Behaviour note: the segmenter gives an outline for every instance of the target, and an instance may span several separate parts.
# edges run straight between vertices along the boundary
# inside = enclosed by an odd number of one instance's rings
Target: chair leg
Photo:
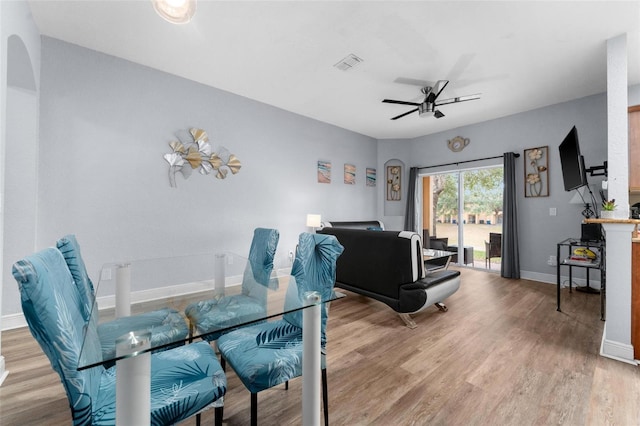
[[[221,356],[220,361],[220,363],[222,370],[226,372],[226,362],[225,358]]]
[[[215,421],[214,422],[215,426],[222,426],[223,422],[223,407],[216,407],[214,410]]]
[[[286,381],[285,384],[285,390],[288,390],[289,388],[289,381]]]
[[[257,426],[257,393],[251,393],[251,426]]]
[[[328,413],[328,396],[327,375],[326,368],[322,370],[322,394],[323,400],[324,422],[325,426],[329,426]]]
[[[200,426],[201,424],[201,415],[199,412],[196,416],[196,426]]]

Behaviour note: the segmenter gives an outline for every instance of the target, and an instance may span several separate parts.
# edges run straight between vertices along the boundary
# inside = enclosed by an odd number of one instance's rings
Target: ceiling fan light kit
[[[481,99],[479,94],[458,97],[436,101],[449,82],[448,80],[439,80],[433,87],[429,86],[425,86],[421,90],[425,97],[422,103],[409,102],[389,99],[384,99],[382,103],[389,103],[415,106],[416,108],[399,115],[391,118],[391,120],[396,120],[414,112],[418,111],[420,117],[427,117],[432,115],[436,118],[441,118],[445,116],[445,114],[435,108],[442,105],[462,102],[472,100]]]
[[[196,0],[151,0],[153,7],[157,14],[167,21],[174,24],[184,24],[190,22],[194,15],[196,10]]]

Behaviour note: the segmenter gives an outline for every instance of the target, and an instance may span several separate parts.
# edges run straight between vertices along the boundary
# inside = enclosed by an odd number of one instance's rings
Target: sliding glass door
[[[496,167],[441,173],[423,177],[423,221],[424,235],[429,235],[429,246],[436,248],[446,248],[457,253],[457,263],[474,267],[500,270],[499,242],[502,231],[502,202],[504,182],[503,177],[503,167]]]

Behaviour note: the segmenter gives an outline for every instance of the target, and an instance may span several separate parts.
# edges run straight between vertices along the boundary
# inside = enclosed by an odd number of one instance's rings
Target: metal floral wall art
[[[229,171],[233,174],[237,174],[241,168],[241,164],[237,157],[229,152],[226,148],[220,147],[218,151],[214,152],[209,140],[206,131],[196,128],[192,128],[188,131],[181,132],[177,135],[178,141],[169,142],[172,152],[164,155],[165,160],[169,163],[169,178],[171,187],[177,187],[175,176],[177,172],[181,172],[185,179],[189,177],[194,169],[199,169],[200,174],[205,175],[215,172],[216,179],[225,179]]]
[[[549,196],[548,173],[548,147],[544,146],[525,150],[525,161],[529,163],[525,168],[525,197],[544,197]]]

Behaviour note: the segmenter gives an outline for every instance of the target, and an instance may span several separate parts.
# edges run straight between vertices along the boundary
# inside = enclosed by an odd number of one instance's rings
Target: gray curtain
[[[415,167],[410,168],[407,192],[407,203],[405,211],[404,230],[408,231],[417,232],[416,225],[416,185],[418,177],[418,169],[419,168]]]
[[[504,182],[503,205],[503,220],[501,277],[519,279],[520,277],[519,252],[517,217],[517,200],[516,177],[515,167],[516,159],[514,152],[504,153]]]

